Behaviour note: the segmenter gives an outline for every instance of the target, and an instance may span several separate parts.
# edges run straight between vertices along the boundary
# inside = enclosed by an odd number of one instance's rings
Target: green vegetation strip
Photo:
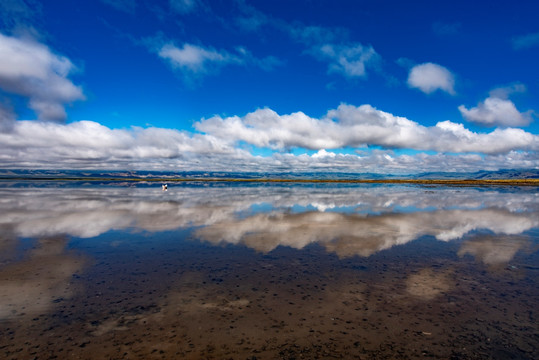
[[[249,178],[245,179],[241,178],[118,178],[96,177],[62,177],[58,178],[48,177],[2,177],[0,180],[7,181],[67,181],[90,182],[159,182],[163,183],[184,182],[212,182],[277,183],[354,183],[377,184],[409,184],[432,185],[467,185],[472,186],[489,185],[512,186],[539,186],[539,179],[535,178],[531,179],[463,179],[459,180],[451,179],[295,179]]]

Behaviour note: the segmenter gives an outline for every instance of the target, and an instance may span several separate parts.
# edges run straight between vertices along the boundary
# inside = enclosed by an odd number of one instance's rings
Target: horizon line
[[[187,178],[180,177],[178,178],[163,178],[113,177],[109,178],[105,177],[52,177],[40,176],[36,177],[28,176],[0,176],[0,181],[89,181],[94,182],[98,181],[117,182],[158,182],[165,183],[169,182],[173,183],[186,182],[235,182],[258,183],[345,183],[388,184],[449,185],[487,185],[510,186],[539,186],[539,178],[498,179],[386,179],[329,179],[311,178],[305,179],[283,178]]]

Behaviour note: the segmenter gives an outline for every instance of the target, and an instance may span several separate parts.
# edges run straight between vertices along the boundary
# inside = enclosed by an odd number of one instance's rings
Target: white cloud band
[[[336,149],[346,147],[364,147],[370,145],[393,148],[462,153],[473,152],[488,154],[497,154],[515,150],[537,150],[539,137],[519,129],[497,129],[489,133],[476,133],[466,129],[463,125],[449,121],[441,122],[432,127],[425,127],[413,121],[378,110],[369,105],[355,106],[342,104],[336,110],[330,110],[324,118],[316,119],[299,112],[288,115],[280,115],[269,109],[260,109],[248,114],[242,118],[236,116],[225,118],[217,116],[195,123],[196,129],[219,138],[228,143],[243,142],[256,146],[277,149],[302,148],[315,150],[326,149]]]
[[[355,106],[341,105],[320,119],[312,118],[300,112],[282,116],[269,109],[260,109],[241,117],[214,117],[194,124],[199,133],[160,128],[112,129],[92,121],[80,121],[67,124],[33,121],[15,121],[0,134],[0,168],[83,168],[180,170],[184,169],[238,171],[303,171],[307,170],[328,171],[396,172],[407,173],[426,171],[461,171],[494,170],[501,168],[539,168],[538,136],[520,129],[497,129],[489,133],[478,133],[468,130],[461,124],[445,121],[431,127],[425,127],[413,121],[378,110],[369,105]],[[273,148],[268,156],[256,156],[256,148]],[[416,149],[410,154],[396,154],[391,149]],[[365,146],[381,146],[387,150],[365,150]],[[361,148],[349,153],[340,153],[341,148]],[[286,153],[287,149],[299,149],[299,154]],[[416,151],[438,151],[444,153],[430,154]],[[310,156],[305,148],[318,151]]]

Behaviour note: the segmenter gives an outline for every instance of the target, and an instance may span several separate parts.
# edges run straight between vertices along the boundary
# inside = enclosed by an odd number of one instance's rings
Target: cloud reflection
[[[70,282],[73,275],[81,270],[84,264],[84,259],[66,252],[65,247],[68,241],[67,237],[55,237],[53,238],[40,239],[37,247],[29,252],[24,260],[8,264],[0,268],[0,320],[17,316],[34,316],[48,312],[55,304],[54,300],[58,302],[70,297],[73,292]]]
[[[356,255],[369,256],[379,251],[409,242],[425,235],[430,235],[441,241],[448,241],[458,239],[471,231],[485,229],[497,234],[519,234],[539,225],[539,221],[528,214],[512,213],[506,210],[494,209],[483,209],[481,210],[441,210],[430,212],[422,212],[366,216],[354,214],[311,212],[292,214],[281,213],[259,214],[243,219],[232,219],[207,226],[196,231],[196,236],[215,244],[222,243],[243,244],[256,250],[265,252],[270,251],[281,245],[300,249],[312,243],[324,245],[328,251],[334,252],[343,257]]]
[[[512,260],[516,253],[520,250],[526,249],[529,245],[529,241],[526,237],[520,236],[502,236],[498,237],[481,235],[463,243],[458,253],[459,256],[463,256],[467,254],[474,256],[479,261],[487,265],[493,266],[505,264]]]
[[[94,237],[111,230],[141,230],[153,232],[192,227],[200,227],[194,234],[199,239],[215,244],[242,244],[262,252],[268,252],[281,245],[299,249],[315,242],[340,256],[369,256],[379,251],[412,241],[426,234],[444,242],[457,239],[476,230],[487,230],[495,234],[516,235],[539,226],[537,193],[526,189],[513,191],[470,188],[390,186],[204,186],[200,184],[191,186],[182,185],[170,186],[168,192],[162,192],[159,184],[154,188],[140,187],[102,186],[59,188],[0,189],[0,210],[3,214],[0,225],[4,233],[22,237],[36,237],[65,235],[81,237]],[[477,245],[464,245],[462,253],[480,254]]]

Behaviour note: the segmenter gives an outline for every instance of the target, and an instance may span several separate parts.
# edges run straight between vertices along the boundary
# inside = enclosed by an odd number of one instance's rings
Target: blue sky
[[[505,2],[499,1],[232,1],[177,0],[163,1],[127,0],[66,1],[4,0],[0,6],[0,168],[80,168],[182,170],[345,171],[393,173],[492,170],[503,168],[538,168],[539,52],[538,2],[534,1]]]

